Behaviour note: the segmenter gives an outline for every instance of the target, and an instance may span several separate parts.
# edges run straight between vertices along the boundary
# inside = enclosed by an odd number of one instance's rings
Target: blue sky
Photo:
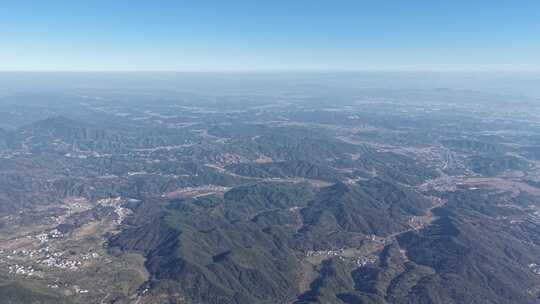
[[[24,1],[3,1],[0,8],[0,70],[290,70],[342,70],[417,69],[439,70],[497,69],[540,70],[540,1],[473,1],[436,1],[398,1],[295,0],[209,1],[126,1],[116,0]]]

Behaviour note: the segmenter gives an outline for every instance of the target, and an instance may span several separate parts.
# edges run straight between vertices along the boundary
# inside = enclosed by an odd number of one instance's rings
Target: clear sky
[[[2,1],[0,8],[0,70],[285,70],[308,69],[352,70],[391,69],[511,69],[540,70],[540,1],[431,0],[427,1],[403,0],[388,1],[336,0],[253,0],[249,1],[229,0],[160,1],[82,0],[56,1],[37,0],[29,1]]]

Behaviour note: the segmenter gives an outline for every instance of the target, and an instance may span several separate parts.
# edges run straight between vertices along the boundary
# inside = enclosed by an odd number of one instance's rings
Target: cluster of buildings
[[[44,253],[48,252],[49,251],[49,247],[48,246],[35,250],[25,250],[27,249],[15,250],[11,251],[11,254],[6,256],[6,258],[10,259],[14,257],[14,256],[33,257],[38,257]],[[4,250],[0,251],[0,254],[4,254]]]
[[[72,271],[78,270],[82,263],[81,261],[64,259],[61,253],[55,253],[52,255],[48,255],[42,260],[39,263],[45,266],[63,269],[74,270]]]
[[[366,265],[375,263],[377,260],[377,258],[373,256],[367,256],[369,257],[365,257],[359,258],[355,260],[355,264],[359,267],[361,267],[366,266]]]
[[[335,250],[330,250],[312,251],[307,251],[306,255],[307,257],[324,256],[339,256],[343,254],[345,249],[343,248]]]
[[[29,258],[34,262],[43,266],[53,268],[75,271],[79,269],[85,261],[100,258],[99,254],[94,252],[86,253],[71,259],[67,259],[62,252],[51,252],[49,245],[38,249],[23,249],[8,251],[0,250],[0,255],[4,255],[9,260],[18,260],[22,258]],[[9,273],[16,274],[28,275],[30,276],[35,275],[36,271],[32,266],[25,266],[16,264],[8,267]],[[50,232],[41,234],[35,237],[43,244],[52,239],[60,238],[62,235],[56,228]]]
[[[94,252],[95,253],[91,253],[83,254],[81,257],[82,260],[86,260],[95,259],[99,257],[99,254]]]
[[[121,224],[123,221],[131,212],[129,209],[121,207],[124,201],[121,197],[116,197],[114,198],[107,198],[98,200],[97,203],[98,204],[105,207],[113,207],[118,217],[119,218],[114,221],[117,225]]]
[[[47,233],[43,233],[36,235],[36,237],[40,242],[40,244],[47,243],[49,240],[54,239],[58,239],[64,236],[63,235],[58,229],[54,229]]]
[[[540,275],[540,265],[535,263],[532,263],[528,265],[532,272],[536,274],[536,275]]]
[[[31,266],[27,266],[16,264],[14,265],[8,266],[8,273],[13,274],[23,275],[30,276],[34,276],[38,274],[38,272]]]
[[[79,269],[83,262],[87,260],[95,259],[99,257],[99,253],[87,253],[82,255],[77,259],[67,259],[64,257],[62,252],[49,253],[49,247],[44,247],[37,250],[13,250],[10,255],[5,256],[8,259],[13,259],[19,257],[26,257],[35,258],[34,261],[46,267],[56,268],[75,271]],[[33,275],[35,272],[31,266],[24,266],[17,264],[8,267],[9,269],[9,273],[20,274]],[[4,254],[3,250],[0,254]]]
[[[306,254],[307,257],[315,257],[319,256],[330,257],[337,257],[340,261],[345,261],[345,259],[350,260],[352,257],[347,258],[345,255],[345,250],[343,247],[342,249],[332,250],[312,251],[308,251]],[[367,256],[356,258],[352,258],[353,262],[359,267],[362,267],[366,265],[375,263],[378,257],[369,255],[371,256]]]
[[[76,293],[83,294],[87,293],[90,291],[86,289],[82,289],[78,286],[76,285],[74,286],[73,287]]]

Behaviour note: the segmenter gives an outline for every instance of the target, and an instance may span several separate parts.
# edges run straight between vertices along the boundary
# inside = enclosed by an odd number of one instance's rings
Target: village
[[[62,203],[67,204],[63,214],[44,219],[45,226],[39,224],[29,227],[28,233],[9,239],[0,239],[0,270],[15,280],[35,280],[47,282],[56,282],[45,284],[48,288],[61,290],[65,293],[82,296],[93,292],[91,286],[84,286],[85,272],[98,270],[102,265],[111,265],[112,260],[103,246],[105,239],[101,236],[108,231],[114,232],[116,228],[130,213],[129,209],[122,207],[127,200],[120,197],[98,199],[94,203],[80,198],[72,198]],[[103,223],[96,227],[96,223],[89,222],[72,231],[61,231],[58,227],[70,219],[77,216],[82,212],[96,207],[109,207],[116,216],[102,218]],[[88,231],[93,233],[88,235]]]

